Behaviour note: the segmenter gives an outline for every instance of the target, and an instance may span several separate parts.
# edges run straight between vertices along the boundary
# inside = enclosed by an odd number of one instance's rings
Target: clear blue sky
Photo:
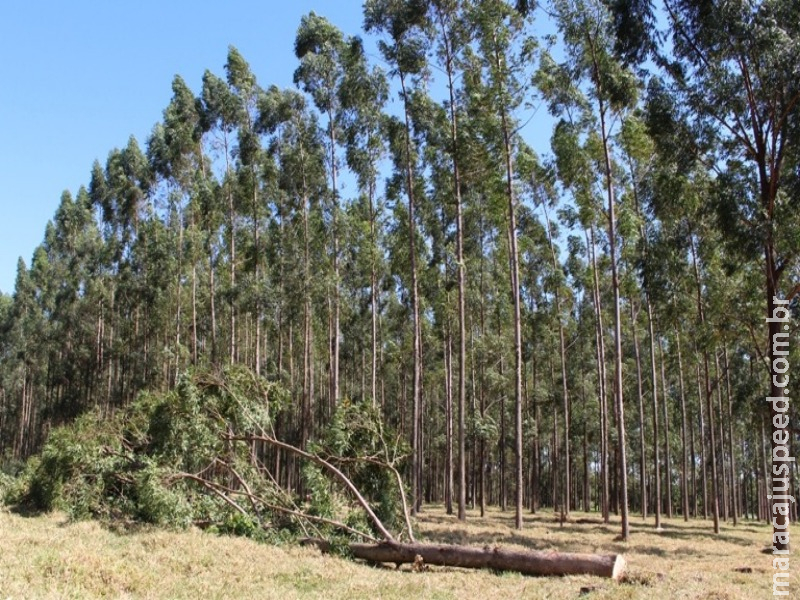
[[[103,164],[111,148],[124,146],[132,133],[143,144],[170,99],[172,77],[179,73],[196,92],[206,68],[222,76],[228,45],[235,45],[248,61],[262,85],[290,86],[297,63],[293,53],[294,36],[302,15],[312,10],[329,18],[346,33],[359,33],[363,16],[359,0],[294,0],[290,2],[235,0],[216,2],[177,0],[139,0],[135,2],[34,1],[5,3],[0,14],[0,223],[0,292],[12,293],[19,255],[29,264],[34,248],[42,241],[46,223],[53,215],[63,190],[74,192],[88,183],[91,165],[96,158]]]
[[[361,34],[362,0],[297,0],[287,3],[270,0],[229,0],[222,2],[175,0],[140,0],[133,2],[74,0],[70,2],[35,1],[6,3],[0,13],[0,232],[0,292],[13,293],[17,261],[21,255],[28,266],[35,247],[42,241],[46,224],[52,217],[64,189],[75,194],[81,185],[87,185],[93,160],[104,162],[111,149],[124,146],[131,134],[143,145],[170,98],[173,75],[180,74],[195,92],[199,91],[204,70],[209,69],[222,77],[228,46],[235,45],[250,64],[261,85],[291,86],[297,62],[293,52],[294,38],[301,16],[313,10],[329,19],[347,34]],[[546,147],[552,124],[542,106],[523,133],[538,151]],[[539,20],[535,28],[552,33],[552,26]],[[367,52],[376,55],[375,45],[367,40]]]

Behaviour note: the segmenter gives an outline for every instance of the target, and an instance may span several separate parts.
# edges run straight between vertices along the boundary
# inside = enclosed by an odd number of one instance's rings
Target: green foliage
[[[282,390],[242,368],[230,368],[220,375],[199,371],[182,376],[175,391],[160,395],[144,394],[127,409],[107,419],[96,410],[83,415],[70,425],[58,428],[52,432],[40,455],[30,460],[21,475],[13,482],[4,482],[6,501],[26,504],[38,510],[65,510],[75,518],[119,519],[179,527],[203,520],[220,521],[220,531],[246,532],[250,530],[234,518],[230,506],[182,478],[181,473],[194,473],[213,467],[216,461],[225,460],[246,472],[249,455],[245,444],[233,445],[222,438],[232,430],[241,435],[260,432],[271,426],[270,411],[279,412],[285,399]]]
[[[314,450],[341,469],[355,485],[371,505],[379,519],[391,530],[402,527],[403,512],[401,494],[397,479],[392,470],[400,467],[408,452],[407,444],[390,431],[386,430],[379,412],[368,402],[355,402],[345,399],[340,404],[322,439],[316,444]],[[329,509],[334,498],[325,486],[328,482],[313,469],[307,469],[305,473],[317,510]],[[351,526],[359,527],[366,523],[361,512],[350,514]]]

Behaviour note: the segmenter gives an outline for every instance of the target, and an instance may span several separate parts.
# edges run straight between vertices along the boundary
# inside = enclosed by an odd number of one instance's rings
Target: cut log
[[[381,563],[420,563],[420,558],[425,564],[432,565],[519,572],[528,575],[579,575],[586,574],[618,580],[624,574],[626,562],[623,556],[615,554],[604,555],[517,550],[498,547],[479,547],[414,543],[385,542],[380,544],[350,543],[349,548],[355,558]],[[331,546],[324,540],[311,539],[304,542],[316,545],[325,553]]]

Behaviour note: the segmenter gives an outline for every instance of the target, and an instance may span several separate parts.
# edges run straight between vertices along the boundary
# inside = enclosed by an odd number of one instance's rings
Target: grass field
[[[712,535],[710,522],[666,520],[663,533],[653,532],[651,524],[634,518],[630,543],[615,542],[618,524],[602,525],[596,515],[576,513],[562,528],[549,511],[527,516],[523,532],[513,530],[513,513],[493,511],[483,520],[471,511],[463,524],[436,507],[427,509],[418,518],[419,537],[432,541],[466,544],[515,546],[532,549],[625,554],[629,564],[627,580],[621,584],[593,577],[540,578],[438,567],[415,573],[408,567],[377,567],[327,556],[309,548],[267,546],[240,538],[214,536],[197,531],[173,532],[150,530],[117,534],[93,522],[68,523],[62,514],[24,517],[0,507],[0,599],[45,598],[260,598],[403,599],[554,599],[645,598],[652,600],[677,598],[719,600],[739,598],[753,600],[772,597],[770,556],[761,552],[771,539],[767,526],[748,522],[735,526],[723,524],[720,536]],[[791,532],[800,537],[800,527]]]

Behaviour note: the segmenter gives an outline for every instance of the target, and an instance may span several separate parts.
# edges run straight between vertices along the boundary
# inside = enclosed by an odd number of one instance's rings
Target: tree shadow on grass
[[[47,514],[49,511],[42,510],[31,503],[25,502],[26,503],[21,503],[10,505],[6,507],[11,513],[24,518],[35,518]]]
[[[669,539],[682,540],[695,540],[698,538],[704,538],[708,540],[719,541],[735,544],[741,546],[753,546],[753,540],[726,533],[722,533],[716,534],[712,531],[708,532],[703,532],[693,531],[689,532],[669,529],[663,531],[656,534]]]

